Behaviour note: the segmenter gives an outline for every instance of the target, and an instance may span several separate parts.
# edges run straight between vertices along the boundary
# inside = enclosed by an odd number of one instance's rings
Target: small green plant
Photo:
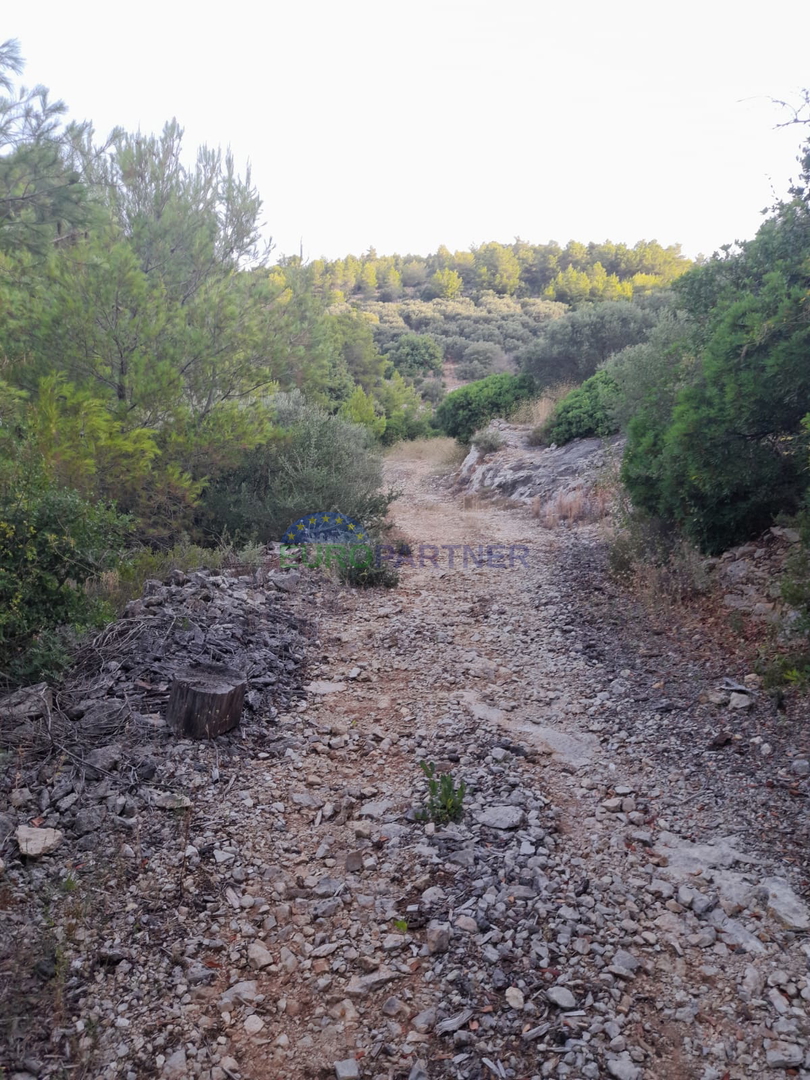
[[[78,887],[78,880],[72,872],[68,872],[68,873],[61,883],[61,888],[64,893],[69,894],[75,892]]]
[[[802,648],[762,662],[754,669],[763,677],[763,688],[768,692],[778,691],[787,687],[794,688],[805,694],[810,686],[810,649]]]
[[[503,447],[504,441],[498,432],[489,430],[485,430],[475,434],[472,439],[472,444],[480,453],[485,454],[495,453]]]
[[[394,919],[393,924],[397,930],[405,934],[408,930],[408,924],[407,920],[401,919]]]
[[[418,815],[421,820],[431,820],[437,823],[457,820],[463,815],[463,801],[466,794],[466,786],[463,780],[456,786],[451,774],[447,773],[436,775],[435,764],[422,761],[420,766],[427,780],[428,800],[425,809]]]
[[[351,586],[363,588],[396,588],[399,583],[399,573],[384,561],[379,562],[372,561],[360,564],[350,563],[338,567],[338,577],[341,582]]]

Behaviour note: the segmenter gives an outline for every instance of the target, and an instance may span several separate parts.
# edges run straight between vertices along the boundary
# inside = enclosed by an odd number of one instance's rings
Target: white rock
[[[381,968],[379,970],[364,976],[353,975],[346,987],[345,993],[352,997],[363,997],[382,986],[402,977],[400,973],[389,969]]]
[[[757,998],[761,994],[765,984],[765,977],[763,973],[752,964],[747,964],[742,981],[742,987],[750,997]]]
[[[250,1004],[255,1004],[259,997],[257,983],[254,979],[236,983],[221,995],[219,1002],[220,1009],[225,1010],[229,1009],[236,1003],[242,1002]]]
[[[429,1080],[426,1064],[424,1062],[417,1060],[414,1064],[408,1076],[408,1080]]]
[[[810,912],[807,907],[790,886],[786,879],[775,877],[770,877],[762,880],[761,885],[768,890],[767,911],[788,930],[805,931],[810,929]]]
[[[256,1035],[264,1028],[265,1024],[264,1020],[256,1014],[252,1014],[244,1020],[244,1029],[248,1035]]]
[[[528,741],[542,753],[549,754],[556,760],[578,768],[590,764],[602,747],[596,736],[581,732],[575,737],[559,729],[531,724],[514,724],[515,730],[525,734]]]
[[[450,946],[451,936],[451,931],[448,924],[441,923],[431,926],[429,926],[426,933],[426,941],[429,952],[433,955],[446,952]]]
[[[337,683],[325,681],[314,681],[305,687],[307,693],[317,695],[326,695],[341,692],[346,690],[346,683]]]
[[[16,831],[16,838],[21,854],[30,857],[38,857],[51,853],[61,844],[64,834],[59,830],[51,828],[42,829],[25,826],[19,826]]]
[[[771,1068],[791,1068],[802,1064],[804,1057],[804,1052],[802,1046],[782,1041],[772,1041],[766,1052],[766,1063]]]
[[[468,707],[475,718],[484,722],[493,724],[505,722],[506,718],[506,713],[498,708],[479,702],[468,703]]]
[[[615,954],[612,961],[614,965],[623,969],[631,973],[637,971],[640,965],[641,961],[635,956],[627,950],[619,949]]]
[[[751,698],[748,694],[732,692],[729,696],[729,701],[728,708],[734,710],[745,710],[750,709],[753,703]]]
[[[169,1080],[186,1080],[188,1073],[187,1061],[185,1051],[182,1047],[170,1055],[166,1060],[163,1066],[162,1075]]]
[[[548,1000],[554,1004],[559,1008],[565,1010],[575,1009],[577,1006],[576,1000],[570,990],[564,987],[558,986],[554,986],[545,992]]]
[[[614,1059],[607,1061],[607,1068],[609,1075],[617,1080],[639,1080],[642,1074],[642,1070],[634,1064],[628,1053],[624,1052]]]
[[[336,1080],[359,1080],[360,1074],[358,1062],[354,1059],[343,1059],[345,1060],[335,1062],[334,1066],[335,1070]]]
[[[525,813],[520,807],[509,805],[491,806],[475,814],[476,822],[486,827],[504,830],[516,829],[525,823]]]
[[[248,952],[248,958],[250,967],[256,970],[261,970],[273,963],[272,955],[262,943],[258,942],[253,942],[249,945]]]
[[[524,1006],[525,1002],[524,996],[522,992],[518,987],[511,986],[506,989],[505,994],[506,999],[511,1008],[518,1010],[522,1010]]]

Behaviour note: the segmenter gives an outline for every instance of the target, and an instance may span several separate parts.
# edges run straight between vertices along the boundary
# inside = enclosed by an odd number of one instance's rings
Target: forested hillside
[[[25,90],[18,44],[0,46],[0,669],[12,680],[47,669],[42,632],[49,625],[79,628],[106,616],[153,564],[155,553],[181,543],[207,546],[267,542],[317,502],[379,526],[391,496],[382,493],[381,446],[442,431],[466,441],[492,417],[561,384],[583,384],[560,404],[538,442],[628,430],[625,479],[638,508],[675,526],[712,551],[755,532],[781,511],[797,512],[807,488],[808,369],[808,156],[788,198],[774,207],[756,238],[692,267],[678,249],[655,243],[487,243],[467,251],[381,256],[374,252],[333,260],[273,259],[260,194],[230,154],[202,146],[191,156],[175,119],[157,136],[116,130],[102,141],[89,124],[67,123],[65,106],[41,87]],[[446,395],[446,364],[469,385]],[[117,588],[97,588],[104,572]]]
[[[532,297],[573,304],[588,300],[632,299],[635,295],[668,285],[689,267],[678,246],[664,248],[656,242],[642,241],[630,247],[622,243],[583,243],[571,241],[564,248],[555,242],[533,245],[518,239],[512,244],[489,242],[468,251],[451,252],[441,245],[435,254],[424,257],[411,255],[378,256],[372,248],[362,256],[330,261],[319,259],[311,263],[315,287],[337,300],[360,296],[392,303],[417,294],[421,300],[475,298],[489,291],[501,296]]]
[[[524,365],[544,386],[563,381],[583,383],[560,403],[544,434],[549,441],[627,430],[629,440],[622,473],[636,508],[682,531],[705,551],[716,552],[759,534],[780,514],[795,515],[805,506],[810,476],[808,461],[810,426],[810,146],[805,145],[799,158],[800,172],[785,198],[774,204],[754,239],[730,246],[677,279],[671,289],[641,304],[588,306],[563,315],[523,357]]]

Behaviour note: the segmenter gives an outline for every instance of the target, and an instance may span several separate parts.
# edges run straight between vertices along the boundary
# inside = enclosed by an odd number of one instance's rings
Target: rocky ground
[[[392,478],[407,488],[394,513],[412,548],[396,591],[357,591],[303,572],[287,597],[270,584],[238,586],[259,612],[265,600],[306,638],[305,697],[290,670],[276,717],[262,699],[241,729],[210,744],[173,741],[154,720],[146,772],[123,753],[95,777],[52,755],[35,774],[21,751],[8,783],[0,899],[5,1066],[10,1076],[145,1077],[264,1080],[457,1080],[614,1077],[620,1080],[734,1080],[765,1075],[810,1077],[806,804],[810,771],[806,705],[792,698],[775,708],[721,623],[662,607],[651,613],[608,581],[599,527],[541,529],[526,509],[499,510],[455,497],[423,461],[392,466]],[[427,792],[422,760],[467,786],[458,822],[418,819]],[[19,826],[65,833],[49,855],[23,857],[14,838]],[[75,828],[79,808],[106,781],[105,815],[92,831]],[[57,785],[69,779],[77,799],[60,814]],[[238,588],[226,579],[210,591]]]

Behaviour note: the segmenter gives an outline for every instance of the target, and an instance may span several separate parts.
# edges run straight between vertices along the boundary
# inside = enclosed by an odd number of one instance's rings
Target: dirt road
[[[179,744],[172,759],[174,789],[190,793],[192,806],[173,821],[153,816],[93,873],[95,909],[55,906],[63,968],[60,1056],[69,1050],[88,1076],[274,1080],[457,1080],[561,1078],[572,1080],[740,1080],[769,1073],[810,1076],[805,907],[753,829],[758,795],[747,796],[748,818],[719,787],[715,753],[705,746],[722,705],[704,699],[710,673],[679,652],[677,628],[656,635],[636,622],[637,612],[604,584],[596,531],[543,531],[526,511],[466,503],[437,478],[429,461],[391,462],[391,478],[406,489],[393,513],[411,548],[397,590],[346,590],[317,577],[303,577],[293,606],[314,626],[307,702],[276,721],[270,742],[250,733],[218,745]],[[426,793],[423,760],[467,787],[458,821],[419,820]]]
[[[391,478],[405,489],[393,513],[414,554],[401,568],[402,584],[391,594],[335,593],[319,612],[323,660],[313,679],[327,684],[304,715],[322,731],[322,744],[301,770],[308,793],[344,811],[304,811],[314,830],[301,840],[302,873],[325,874],[339,904],[332,917],[313,918],[313,901],[301,900],[302,925],[292,938],[315,959],[285,978],[286,1011],[268,1020],[262,1047],[239,1038],[239,1058],[249,1076],[332,1076],[375,1077],[500,1077],[741,1078],[803,1064],[806,1051],[806,910],[777,872],[750,854],[740,819],[720,813],[691,769],[673,768],[665,750],[673,716],[654,699],[664,696],[660,654],[615,671],[599,634],[632,636],[626,612],[604,605],[595,637],[570,598],[579,571],[600,539],[583,529],[572,561],[572,536],[540,530],[528,513],[454,498],[423,461],[391,465]],[[409,822],[404,816],[425,794],[418,763],[426,758],[468,785],[462,820],[444,827]],[[621,731],[633,708],[642,729]]]

